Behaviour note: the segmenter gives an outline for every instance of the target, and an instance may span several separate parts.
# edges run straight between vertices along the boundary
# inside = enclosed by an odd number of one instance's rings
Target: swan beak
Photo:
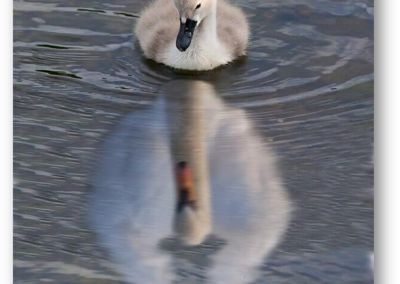
[[[176,42],[176,45],[179,51],[183,52],[190,46],[194,31],[197,24],[197,21],[191,20],[192,19],[187,19],[185,23],[181,22],[179,31]]]
[[[180,162],[177,166],[176,173],[177,195],[177,211],[180,212],[185,206],[189,206],[195,208],[196,201],[194,188],[192,172],[187,162]]]

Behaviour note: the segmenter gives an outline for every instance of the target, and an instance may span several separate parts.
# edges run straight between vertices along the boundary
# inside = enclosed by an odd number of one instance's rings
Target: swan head
[[[197,199],[196,193],[191,170],[187,162],[178,162],[176,170],[177,196],[175,227],[176,235],[187,245],[197,245],[203,242],[204,240],[210,232],[209,220],[206,217],[201,210],[202,209]]]
[[[179,14],[180,23],[180,27],[176,42],[177,49],[182,52],[186,51],[186,49],[190,46],[195,29],[199,25],[203,19],[209,15],[213,10],[215,0],[174,0],[174,2]]]

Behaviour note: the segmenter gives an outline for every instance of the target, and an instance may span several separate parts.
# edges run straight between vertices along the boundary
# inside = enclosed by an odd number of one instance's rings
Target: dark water
[[[179,74],[168,68],[143,59],[131,31],[139,12],[147,1],[112,1],[108,2],[88,1],[14,2],[14,283],[124,283],[107,251],[99,242],[96,234],[87,220],[89,199],[93,191],[92,178],[97,166],[97,152],[101,144],[123,118],[154,104],[160,87],[172,79],[195,78],[210,82],[228,105],[244,110],[278,157],[281,176],[293,203],[293,215],[287,231],[280,244],[261,266],[261,275],[255,283],[373,283],[373,276],[370,269],[370,255],[373,249],[373,2],[368,0],[237,1],[249,17],[252,33],[248,56],[230,65],[210,72],[198,74]]]

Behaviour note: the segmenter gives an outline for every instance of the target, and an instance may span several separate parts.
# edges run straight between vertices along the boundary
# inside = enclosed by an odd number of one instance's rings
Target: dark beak
[[[176,44],[177,47],[179,51],[184,52],[190,45],[197,22],[189,19],[188,20],[187,18],[186,23],[181,23],[180,25],[180,29],[177,37]]]
[[[183,209],[186,206],[192,206],[193,204],[193,202],[189,200],[189,195],[188,191],[184,189],[180,189],[179,195],[178,197],[178,201],[176,209],[179,214]]]
[[[177,212],[181,212],[186,205],[194,209],[196,208],[196,201],[195,194],[193,186],[193,179],[191,170],[189,166],[186,162],[178,162],[176,170],[177,194]]]

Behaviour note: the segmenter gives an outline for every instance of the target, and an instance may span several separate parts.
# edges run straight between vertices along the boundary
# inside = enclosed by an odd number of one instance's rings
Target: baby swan
[[[135,28],[135,34],[144,53],[145,57],[178,69],[193,70],[210,70],[218,66],[226,64],[240,56],[245,55],[248,42],[249,28],[245,15],[240,9],[223,0],[156,0],[142,12]]]

